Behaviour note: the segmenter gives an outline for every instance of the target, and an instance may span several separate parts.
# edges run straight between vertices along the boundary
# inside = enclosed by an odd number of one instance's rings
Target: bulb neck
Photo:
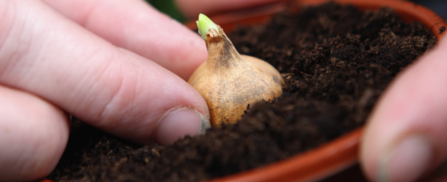
[[[242,60],[240,54],[239,54],[230,40],[226,35],[220,26],[218,25],[219,31],[214,29],[210,29],[207,35],[206,45],[208,50],[208,56],[207,63],[209,66],[221,69],[224,68],[229,68],[237,65]]]

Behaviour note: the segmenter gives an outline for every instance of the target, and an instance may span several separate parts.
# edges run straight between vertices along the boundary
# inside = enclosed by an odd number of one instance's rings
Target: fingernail
[[[433,148],[430,142],[425,137],[416,135],[405,138],[393,148],[390,153],[384,155],[383,159],[379,165],[378,176],[378,181],[385,182],[399,182],[416,181],[425,171],[429,167],[432,157],[433,152]]]
[[[163,145],[167,145],[173,143],[174,141],[187,135],[192,136],[205,133],[206,129],[210,127],[210,121],[199,112],[194,109],[187,107],[183,107],[174,110],[168,111],[160,120],[156,131],[155,136],[157,142]]]

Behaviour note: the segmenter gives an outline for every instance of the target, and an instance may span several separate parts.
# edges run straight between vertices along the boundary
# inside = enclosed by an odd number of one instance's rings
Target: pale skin
[[[118,136],[142,144],[154,141],[167,145],[180,137],[199,134],[207,120],[209,113],[204,99],[185,81],[199,65],[205,61],[207,56],[205,44],[201,37],[139,0],[66,0],[22,1],[6,0],[0,2],[0,167],[0,181],[19,181],[39,179],[49,174],[55,167],[66,145],[68,138],[68,114],[75,116],[91,125]],[[388,175],[397,180],[410,177],[401,171],[412,170],[415,177],[446,159],[447,152],[446,135],[447,115],[443,108],[447,108],[446,62],[446,58],[447,40],[442,43],[396,79],[381,100],[370,118],[362,146],[361,161],[367,175],[374,180],[378,179],[378,171],[385,168]],[[199,6],[192,6],[197,0],[177,0],[180,10],[193,19],[200,13],[239,9],[271,2],[275,0],[242,1],[236,0],[217,1],[212,5],[206,0]],[[404,145],[430,143],[429,147],[422,147],[417,154],[429,156],[425,160],[382,167],[383,156],[406,137],[416,133],[417,137]],[[425,163],[424,168],[413,168]]]

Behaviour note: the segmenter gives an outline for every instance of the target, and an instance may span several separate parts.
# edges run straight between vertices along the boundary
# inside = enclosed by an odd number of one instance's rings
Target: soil
[[[248,54],[266,60],[274,66],[283,74],[286,81],[283,95],[274,101],[258,103],[250,106],[243,118],[237,124],[209,129],[204,136],[191,137],[187,136],[166,147],[152,144],[141,147],[93,128],[74,118],[71,124],[71,133],[67,148],[57,167],[47,178],[59,181],[197,181],[215,178],[251,169],[281,160],[319,146],[363,125],[368,115],[377,99],[396,74],[437,43],[437,39],[423,24],[415,22],[407,23],[400,20],[398,15],[386,7],[374,12],[363,12],[352,6],[342,6],[331,2],[318,7],[309,7],[296,14],[286,12],[275,15],[268,24],[251,27],[240,27],[228,35],[241,54]]]

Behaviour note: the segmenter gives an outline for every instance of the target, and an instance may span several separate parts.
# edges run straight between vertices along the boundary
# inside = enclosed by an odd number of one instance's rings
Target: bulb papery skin
[[[212,126],[219,126],[223,124],[232,124],[237,122],[241,117],[247,108],[248,104],[252,105],[256,102],[264,100],[267,101],[272,100],[278,97],[282,94],[283,79],[279,72],[272,66],[266,62],[254,57],[239,54],[222,29],[218,26],[219,30],[210,29],[210,33],[207,36],[206,43],[208,51],[208,56],[207,61],[200,66],[193,74],[188,81],[204,98],[208,104],[210,115],[210,121]]]

